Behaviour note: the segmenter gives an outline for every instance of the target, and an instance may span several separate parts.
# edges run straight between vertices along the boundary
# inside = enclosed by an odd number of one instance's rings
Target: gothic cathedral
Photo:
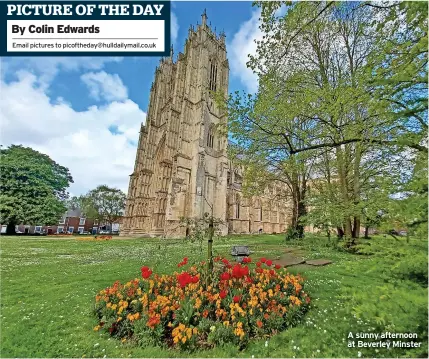
[[[248,199],[242,197],[241,192],[242,175],[240,170],[234,169],[227,157],[227,137],[217,130],[219,124],[226,124],[226,118],[216,106],[212,93],[222,91],[227,97],[229,71],[224,32],[217,36],[207,24],[207,16],[204,11],[201,24],[195,30],[191,26],[185,45],[184,53],[179,53],[177,61],[173,63],[173,50],[170,57],[161,59],[160,63],[155,72],[155,78],[151,88],[146,124],[141,126],[134,170],[130,177],[125,216],[121,229],[121,236],[163,236],[167,238],[184,236],[185,230],[180,224],[180,217],[202,218],[207,212],[225,223],[219,228],[222,235],[230,233],[252,233],[256,232],[277,233],[286,231],[287,208],[269,198],[276,190],[275,186],[266,190],[267,196]]]

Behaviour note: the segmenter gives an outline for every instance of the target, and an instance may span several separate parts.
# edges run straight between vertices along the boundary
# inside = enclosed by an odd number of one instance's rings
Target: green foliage
[[[220,237],[220,226],[225,224],[222,219],[212,217],[207,211],[202,218],[180,217],[180,226],[186,229],[186,235],[185,239],[190,241],[192,243],[197,242],[200,246],[201,252],[203,248],[203,243],[208,239],[210,230],[209,225],[211,221],[213,224],[213,234],[218,236],[218,240]]]
[[[51,225],[57,223],[59,219],[66,209],[63,201],[68,198],[67,188],[73,181],[68,169],[54,162],[51,158],[32,149],[20,146],[12,145],[10,147],[0,150],[0,222],[13,225],[23,223],[37,225]]]
[[[83,207],[81,208],[88,216],[92,216],[99,219],[101,223],[113,224],[124,215],[126,196],[120,189],[108,187],[107,185],[101,185],[96,188],[88,192],[85,196],[82,196],[76,201]]]
[[[421,163],[427,163],[427,7],[415,2],[401,2],[386,6],[374,6],[369,2],[358,3],[332,2],[256,2],[261,9],[261,22],[262,40],[258,41],[256,55],[250,57],[248,65],[259,77],[259,90],[255,95],[233,94],[227,104],[230,131],[234,140],[233,156],[240,155],[240,161],[251,169],[249,184],[251,189],[259,189],[274,181],[280,181],[287,186],[293,200],[293,227],[303,220],[323,230],[334,228],[348,237],[358,238],[360,226],[375,227],[381,224],[383,215],[399,212],[397,217],[407,217],[409,226],[427,225],[427,172],[421,171]],[[401,201],[402,212],[392,209],[392,197],[406,191],[410,201]],[[281,5],[288,7],[286,12],[277,12]],[[409,219],[412,213],[417,214],[416,219]],[[298,209],[306,206],[309,211]]]
[[[209,332],[207,340],[207,342],[216,346],[223,346],[227,344],[232,343],[236,340],[236,337],[234,336],[234,332],[232,327],[227,327],[223,325],[216,325],[216,324],[210,327],[212,328]]]
[[[82,195],[80,196],[74,196],[69,199],[66,203],[67,207],[70,209],[77,209],[81,210],[84,215],[88,218],[99,218],[99,214],[97,210],[94,206],[94,204],[90,197],[87,195]]]

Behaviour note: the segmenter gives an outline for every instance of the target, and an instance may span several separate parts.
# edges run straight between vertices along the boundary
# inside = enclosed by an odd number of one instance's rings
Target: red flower
[[[182,266],[186,265],[188,263],[188,259],[189,258],[185,257],[184,258],[178,265],[179,268]]]
[[[252,282],[253,284],[253,279],[252,281],[251,277],[247,276],[249,277],[246,277],[246,281],[251,284]]]
[[[242,278],[244,276],[248,276],[249,274],[249,268],[246,266],[245,266],[241,268],[241,274]]]
[[[219,293],[219,297],[222,299],[224,299],[227,295],[227,291],[223,290]]]
[[[229,261],[226,259],[222,259],[222,262],[227,265],[229,264]]]
[[[310,297],[307,296],[306,299],[305,299],[307,304],[309,304],[311,300]]]
[[[236,264],[233,268],[232,273],[232,277],[233,277],[238,279],[243,277],[249,275],[249,268],[246,266],[241,266],[240,264]]]
[[[226,281],[230,279],[230,277],[229,273],[225,272],[220,275],[220,279]]]
[[[260,262],[265,263],[266,262],[266,258],[262,258],[261,257]]]
[[[251,258],[250,257],[247,257],[243,258],[243,263],[251,263]]]
[[[275,274],[275,272],[272,268],[269,272],[271,276],[274,276]]]
[[[257,267],[261,267],[262,263],[261,262],[257,262],[256,265]]]
[[[197,283],[199,281],[199,277],[197,276],[193,276],[191,280],[192,283]]]
[[[272,264],[272,260],[267,260],[265,264],[268,266],[271,266]]]
[[[275,265],[275,269],[280,269],[281,267],[281,265],[277,264]]]
[[[233,299],[234,303],[239,303],[241,299],[241,296],[234,296]]]
[[[192,276],[187,272],[180,273],[182,274],[177,275],[177,280],[182,288],[187,287],[185,286],[192,282],[194,277]],[[197,280],[198,282],[198,278],[197,276]]]
[[[149,267],[145,266],[141,268],[141,273],[143,278],[146,279],[150,277],[152,273],[152,270],[149,269]]]
[[[263,269],[261,268],[256,268],[256,272],[258,273],[262,273],[263,271]]]

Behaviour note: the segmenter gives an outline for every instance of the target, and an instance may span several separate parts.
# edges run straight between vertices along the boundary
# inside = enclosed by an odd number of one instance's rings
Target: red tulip
[[[224,299],[227,295],[227,291],[223,290],[219,293],[219,297],[222,299]]]
[[[220,279],[226,281],[230,279],[230,277],[229,273],[225,272],[220,275]]]

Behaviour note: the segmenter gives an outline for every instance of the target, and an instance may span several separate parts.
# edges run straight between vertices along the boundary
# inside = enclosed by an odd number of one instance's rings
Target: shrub
[[[99,292],[96,297],[95,312],[100,322],[93,330],[105,330],[113,336],[123,339],[133,339],[142,345],[159,344],[185,349],[206,348],[231,342],[244,347],[251,338],[272,335],[295,324],[303,317],[311,298],[303,291],[303,279],[299,276],[291,275],[283,268],[263,258],[256,265],[250,264],[250,257],[245,260],[246,265],[229,263],[227,259],[215,258],[215,268],[208,279],[204,262],[198,265],[190,266],[186,257],[178,266],[182,271],[173,275],[158,275],[146,266],[141,268],[142,276],[123,285],[116,281],[113,286]]]

